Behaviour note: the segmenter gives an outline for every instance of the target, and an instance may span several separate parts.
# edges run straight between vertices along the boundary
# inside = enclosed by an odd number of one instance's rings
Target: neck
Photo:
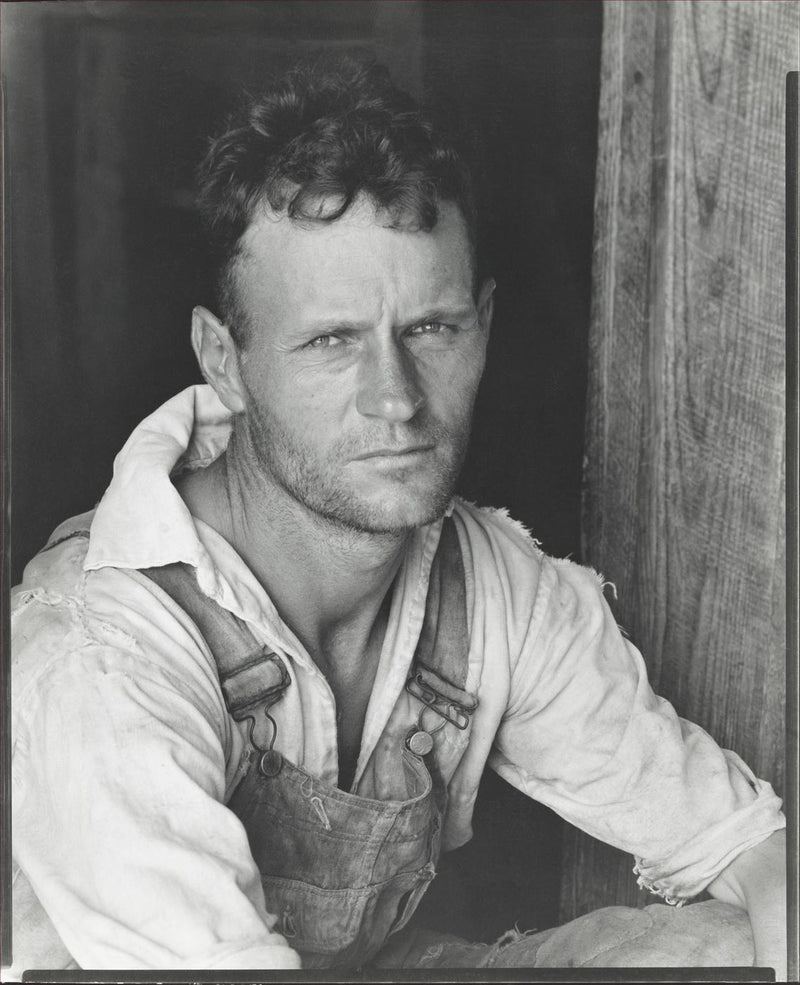
[[[187,477],[178,487],[191,512],[218,531],[235,548],[272,599],[282,617],[318,664],[325,663],[326,655],[342,650],[356,654],[365,652],[378,633],[381,637],[385,626],[389,590],[402,560],[409,533],[375,534],[348,529],[314,514],[257,471],[238,461],[234,446],[210,467]]]

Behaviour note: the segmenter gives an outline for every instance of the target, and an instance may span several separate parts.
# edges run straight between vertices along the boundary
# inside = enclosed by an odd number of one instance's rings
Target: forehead
[[[330,223],[302,223],[264,211],[245,232],[235,274],[241,303],[251,317],[268,311],[271,317],[291,314],[295,319],[343,316],[370,318],[387,309],[400,318],[421,313],[430,308],[464,307],[472,297],[472,261],[467,227],[457,207],[446,203],[442,206],[438,223],[430,232],[390,227],[369,202],[357,202],[344,216]]]

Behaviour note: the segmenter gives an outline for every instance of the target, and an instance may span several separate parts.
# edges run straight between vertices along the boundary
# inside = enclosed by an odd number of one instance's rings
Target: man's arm
[[[783,972],[786,963],[783,912],[775,916],[785,877],[780,861],[763,862],[763,853],[773,851],[770,835],[784,826],[780,801],[768,783],[757,778],[734,752],[721,749],[703,729],[680,718],[669,703],[653,694],[640,653],[620,632],[604,600],[599,579],[586,569],[542,558],[533,614],[517,658],[512,653],[508,707],[495,738],[491,764],[501,776],[591,835],[634,856],[640,885],[671,902],[695,898],[738,856],[742,858],[732,872],[745,865],[746,846],[764,845],[750,856],[766,886],[764,903],[759,902],[753,879],[743,879],[738,892],[720,882],[714,894],[748,910],[755,926],[758,960]],[[770,926],[779,928],[779,943],[769,946],[768,913]],[[523,598],[511,610],[526,613]]]
[[[722,871],[708,887],[708,892],[717,899],[746,909],[752,925],[756,955],[756,966],[774,967],[777,981],[787,981],[786,870],[786,849],[785,830],[779,830],[740,855]]]
[[[224,709],[211,657],[200,649],[186,616],[181,622],[155,604],[149,587],[110,567],[84,580],[86,594],[21,596],[14,617],[14,749],[12,758],[14,854],[32,889],[77,965],[94,968],[299,968],[300,958],[274,928],[274,918],[266,911],[260,877],[240,821],[224,804],[227,760],[239,761],[226,742]],[[29,956],[20,947],[14,952],[20,968],[32,967]],[[65,568],[70,557],[68,544],[63,550]],[[34,949],[37,942],[29,933],[25,941]]]

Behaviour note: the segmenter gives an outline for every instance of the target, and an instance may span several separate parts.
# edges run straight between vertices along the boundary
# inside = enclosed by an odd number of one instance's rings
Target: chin
[[[449,499],[441,508],[422,510],[424,509],[412,510],[406,509],[394,511],[381,511],[383,515],[376,515],[371,525],[374,533],[400,533],[421,527],[434,522],[442,517],[449,503]]]
[[[371,504],[373,514],[377,523],[383,525],[386,530],[398,531],[421,527],[439,520],[443,516],[451,501],[455,483],[450,481],[431,484],[419,484],[416,488],[414,483],[404,484],[398,488],[383,491],[383,495],[375,496]]]
[[[340,502],[335,508],[319,511],[326,518],[357,532],[377,534],[400,534],[436,521],[443,516],[450,502],[452,494],[449,490],[437,491],[424,496],[414,495],[412,490],[371,498],[349,497],[347,502]]]

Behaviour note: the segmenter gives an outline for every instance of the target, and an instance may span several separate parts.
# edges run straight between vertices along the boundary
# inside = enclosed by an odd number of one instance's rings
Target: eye
[[[343,344],[343,340],[337,336],[328,334],[318,336],[306,344],[306,348],[313,349],[331,348]]]
[[[411,328],[409,334],[415,336],[439,336],[451,331],[453,327],[437,322],[427,322]]]

